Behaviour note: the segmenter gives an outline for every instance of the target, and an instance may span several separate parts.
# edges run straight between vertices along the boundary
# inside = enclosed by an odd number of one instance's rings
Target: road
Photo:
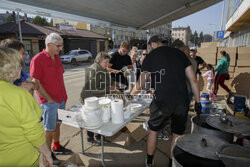
[[[83,64],[85,65],[74,67],[75,68],[65,69],[64,78],[65,85],[67,94],[68,96],[68,100],[66,104],[66,109],[67,109],[73,105],[76,104],[80,103],[79,100],[81,91],[84,84],[85,73],[85,69],[87,66],[88,68],[90,64]]]

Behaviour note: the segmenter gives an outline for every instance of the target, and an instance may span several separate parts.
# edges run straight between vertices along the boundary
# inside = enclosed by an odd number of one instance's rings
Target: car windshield
[[[76,55],[77,53],[77,51],[70,51],[65,55]]]

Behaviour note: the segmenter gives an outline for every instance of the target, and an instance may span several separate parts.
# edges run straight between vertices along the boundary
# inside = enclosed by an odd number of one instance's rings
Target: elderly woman
[[[110,56],[107,53],[103,52],[99,52],[96,57],[95,61],[90,67],[86,69],[85,80],[84,87],[83,85],[82,91],[80,95],[81,97],[80,101],[83,103],[85,98],[90,97],[94,97],[92,96],[98,97],[102,97],[110,93],[110,77],[108,71],[106,70],[110,60]],[[94,134],[91,132],[87,132],[87,138],[88,142],[94,142]],[[98,136],[97,134],[96,139],[99,140],[100,138],[99,134]]]
[[[0,161],[0,166],[39,166],[39,157],[40,153],[42,154],[45,166],[51,166],[52,164],[51,152],[49,150],[47,146],[42,124],[40,120],[42,114],[42,110],[28,91],[22,87],[18,87],[12,84],[16,79],[20,77],[21,69],[20,62],[21,64],[21,55],[16,51],[12,49],[8,48],[0,48],[0,100]]]

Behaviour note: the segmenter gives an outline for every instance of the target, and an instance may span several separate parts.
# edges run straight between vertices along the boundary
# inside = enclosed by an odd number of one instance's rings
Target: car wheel
[[[76,59],[72,59],[71,62],[72,64],[76,64]]]
[[[92,58],[90,57],[89,56],[87,61],[90,62]]]

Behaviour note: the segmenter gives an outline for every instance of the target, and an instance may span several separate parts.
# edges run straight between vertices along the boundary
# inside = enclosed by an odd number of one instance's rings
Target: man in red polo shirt
[[[30,75],[35,79],[36,79],[39,84],[39,88],[40,88],[37,92],[39,103],[43,110],[44,129],[45,129],[46,140],[49,148],[51,148],[52,142],[54,140],[53,147],[52,157],[54,161],[53,163],[57,165],[58,161],[53,152],[55,153],[69,151],[60,145],[59,141],[60,133],[60,128],[61,122],[58,118],[57,109],[65,109],[65,104],[67,100],[67,96],[65,88],[63,76],[64,70],[59,56],[58,55],[61,50],[62,50],[63,46],[63,40],[60,35],[55,33],[51,33],[45,38],[46,49],[36,55],[32,60],[30,66]]]

